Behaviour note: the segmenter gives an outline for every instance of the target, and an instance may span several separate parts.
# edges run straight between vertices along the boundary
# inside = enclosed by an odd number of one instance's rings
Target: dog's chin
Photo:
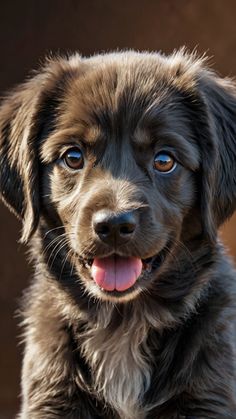
[[[94,259],[80,259],[80,264],[83,271],[84,284],[89,295],[101,300],[106,301],[117,303],[124,303],[134,299],[143,292],[148,289],[153,280],[157,278],[157,276],[164,266],[166,262],[167,256],[169,252],[166,247],[157,254],[152,257],[145,259],[141,259],[142,263],[142,268],[140,274],[137,278],[133,285],[123,290],[107,290],[101,286],[99,286],[93,277],[92,272],[92,267]]]

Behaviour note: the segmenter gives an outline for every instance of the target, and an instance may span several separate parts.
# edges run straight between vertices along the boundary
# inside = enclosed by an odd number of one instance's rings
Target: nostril
[[[122,225],[121,224],[119,231],[120,229],[120,234],[123,235],[128,235],[133,233],[135,229],[136,225],[137,224],[131,223],[126,223]]]
[[[98,235],[107,236],[110,234],[110,228],[108,224],[109,223],[97,223],[95,226],[95,231]]]

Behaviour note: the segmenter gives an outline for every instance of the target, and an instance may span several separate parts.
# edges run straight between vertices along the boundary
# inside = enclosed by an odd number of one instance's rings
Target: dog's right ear
[[[39,182],[38,168],[39,164],[38,151],[40,140],[54,128],[60,100],[62,98],[64,89],[76,68],[74,65],[73,68],[67,59],[58,59],[49,61],[43,69],[36,75],[7,96],[3,101],[0,107],[0,196],[4,202],[16,216],[22,220],[23,226],[21,241],[26,242],[36,230],[38,224],[40,211]]]

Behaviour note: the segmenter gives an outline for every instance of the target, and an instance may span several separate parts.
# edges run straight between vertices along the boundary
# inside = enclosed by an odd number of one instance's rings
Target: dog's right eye
[[[64,163],[69,169],[76,170],[80,170],[82,169],[84,165],[84,161],[83,154],[79,148],[75,147],[69,149],[63,154],[62,159]]]

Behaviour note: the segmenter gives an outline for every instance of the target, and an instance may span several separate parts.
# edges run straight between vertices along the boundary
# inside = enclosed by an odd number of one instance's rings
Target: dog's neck
[[[206,269],[206,262],[210,270],[215,259],[214,250],[210,264],[209,257],[211,249],[208,244],[199,246],[196,245],[191,249],[181,246],[181,251],[170,259],[169,269],[162,273],[161,280],[156,282],[147,292],[142,293],[134,300],[124,304],[113,305],[113,303],[97,301],[85,295],[83,300],[84,290],[81,290],[78,281],[71,270],[70,266],[63,271],[62,266],[65,257],[60,250],[54,259],[54,266],[45,262],[42,250],[37,253],[37,266],[43,263],[48,272],[48,278],[44,278],[46,288],[46,282],[52,286],[51,297],[59,287],[57,302],[58,310],[72,327],[75,346],[79,351],[85,362],[91,372],[89,382],[85,383],[90,392],[98,396],[115,409],[121,417],[129,419],[141,419],[146,416],[142,407],[142,401],[150,386],[153,356],[149,339],[151,331],[155,330],[155,351],[158,347],[158,341],[163,331],[172,328],[172,331],[195,312],[197,302],[201,297],[203,292],[207,292],[207,284],[209,280],[208,269]],[[202,269],[204,272],[200,285],[194,286],[194,269],[197,269],[198,281]],[[187,259],[191,269],[181,271],[182,264],[186,264]],[[62,288],[64,292],[64,299],[59,308]],[[181,284],[181,289],[178,290],[180,274],[182,279]],[[61,275],[56,275],[57,271]],[[206,287],[202,287],[204,282]]]
[[[77,335],[77,340],[81,353],[92,372],[91,391],[103,399],[119,413],[120,417],[124,417],[128,419],[138,419],[143,417],[140,409],[140,405],[144,394],[149,388],[151,376],[151,370],[152,354],[147,344],[150,325],[147,319],[144,318],[140,310],[131,310],[127,307],[123,307],[122,313],[115,307],[112,309],[104,306],[99,309],[98,322],[94,324],[88,323],[83,332]]]

